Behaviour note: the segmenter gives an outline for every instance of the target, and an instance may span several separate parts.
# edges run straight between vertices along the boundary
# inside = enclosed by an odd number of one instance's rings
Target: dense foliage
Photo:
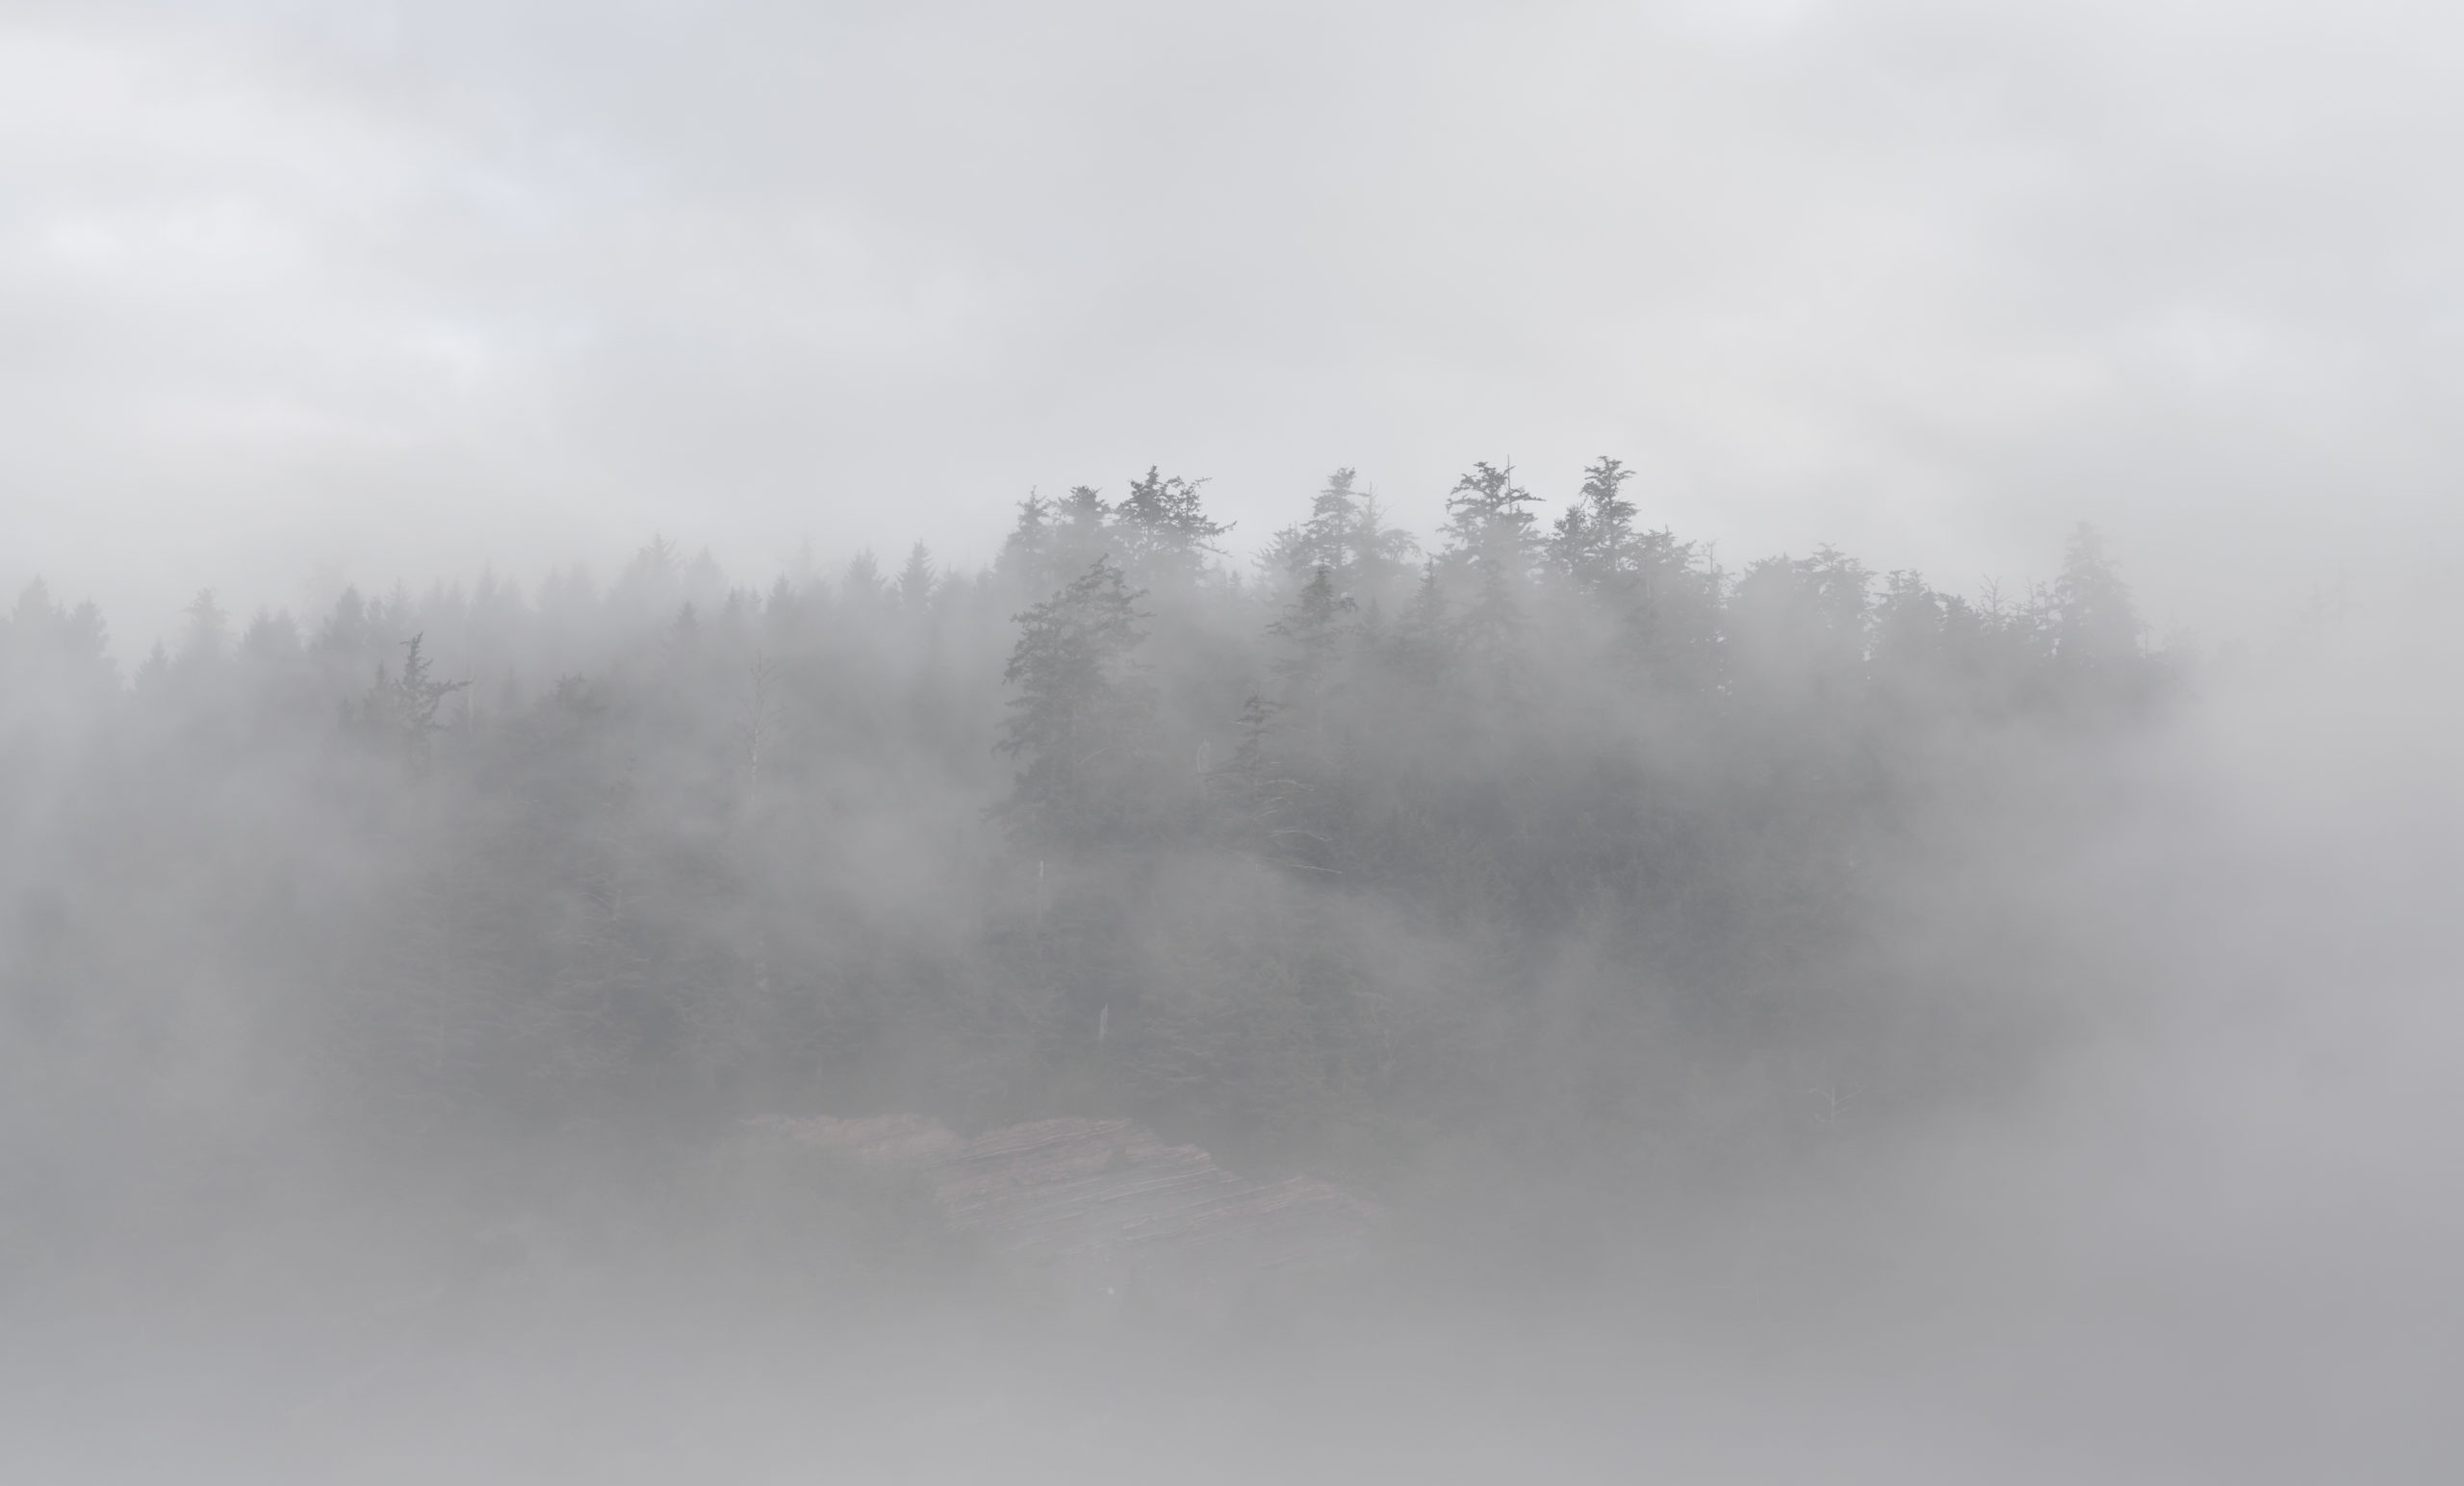
[[[2065,999],[2057,889],[2067,853],[2118,803],[2109,766],[2167,689],[2114,568],[2083,529],[2054,582],[2016,601],[1954,597],[1826,548],[1732,570],[1639,518],[1622,465],[1603,459],[1553,520],[1505,467],[1476,466],[1425,555],[1345,470],[1244,575],[1194,482],[1147,473],[1116,503],[1091,488],[1028,501],[990,570],[944,575],[919,547],[893,578],[860,557],[834,582],[791,575],[757,592],[654,542],[605,590],[564,573],[526,599],[500,581],[341,601],[304,628],[279,613],[238,627],[201,596],[178,643],[119,678],[97,616],[29,590],[0,631],[0,833],[8,843],[0,990],[14,1128],[65,1119],[153,1129],[251,1110],[368,1150],[601,1130],[690,1133],[760,1109],[931,1109],[962,1123],[1052,1113],[1128,1113],[1254,1160],[1366,1169],[1563,1144],[1661,1152],[1712,1128],[1791,1140],[1992,1087]]]

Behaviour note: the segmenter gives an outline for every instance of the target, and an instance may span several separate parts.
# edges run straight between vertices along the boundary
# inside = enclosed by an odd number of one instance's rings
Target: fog
[[[2460,121],[2452,19],[2412,3],[2006,7],[1989,15],[1894,3],[1237,6],[473,5],[310,0],[20,4],[0,18],[1,589],[39,577],[102,603],[141,652],[201,585],[241,613],[408,580],[618,562],[657,530],[763,576],[808,536],[830,557],[914,541],[979,564],[1018,494],[1161,464],[1208,476],[1221,514],[1254,535],[1332,467],[1359,464],[1421,529],[1472,459],[1514,456],[1542,488],[1569,489],[1600,449],[1630,459],[1674,525],[1744,557],[1831,540],[1877,566],[2017,583],[2083,519],[2134,553],[2152,620],[2218,639],[2305,584],[2408,559],[2421,536],[2451,541],[2456,217],[2443,168]]]
[[[249,5],[22,8],[0,19],[5,234],[0,609],[0,1475],[75,1481],[2446,1481],[2464,1458],[2457,975],[2464,653],[2441,422],[2444,209],[2415,184],[2449,116],[2435,16],[2171,6],[1966,19],[1898,6],[700,11]]]
[[[655,543],[606,587],[448,589],[231,628],[201,600],[179,645],[118,677],[90,615],[31,592],[10,620],[10,1448],[30,1474],[97,1479],[938,1478],[1567,1475],[1848,1479],[2436,1479],[2455,1444],[2440,1404],[2460,1332],[2441,1266],[2455,1235],[2446,930],[2458,803],[2437,740],[2453,710],[2451,616],[2429,597],[2311,614],[2266,647],[2209,661],[2147,652],[2117,570],[2083,529],[2047,586],[1984,608],[1824,552],[1727,574],[1634,518],[1607,461],[1545,542],[1506,471],[1476,468],[1417,574],[1349,478],[1335,478],[1243,583],[1216,557],[1200,487],[1157,476],[1023,509],[996,566],[979,575],[850,568],[756,594]],[[1209,1183],[1308,1177],[1364,1223],[1249,1265],[1261,1218],[1177,1216],[1235,1249],[1091,1248],[1069,1228],[1155,1182],[1095,1176],[1044,1216],[950,1206],[946,1154],[849,1164],[844,1119],[923,1117],[946,1143],[1085,1116],[1142,1121]]]

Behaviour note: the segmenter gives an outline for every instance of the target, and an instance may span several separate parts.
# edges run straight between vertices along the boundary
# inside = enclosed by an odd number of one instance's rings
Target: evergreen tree
[[[2131,594],[2106,551],[2100,535],[2084,523],[2075,529],[2066,546],[2062,571],[2052,589],[2054,651],[2065,669],[2074,672],[2118,671],[2138,660],[2143,627]]]
[[[1349,527],[1347,552],[1348,584],[1347,590],[1367,603],[1386,597],[1411,569],[1410,558],[1420,550],[1418,541],[1405,529],[1389,525],[1389,515],[1373,494],[1361,494]]]
[[[1332,570],[1321,566],[1281,615],[1268,627],[1268,633],[1280,643],[1271,664],[1286,704],[1314,703],[1327,682],[1359,602],[1337,587]]]
[[[1870,574],[1856,560],[1825,545],[1808,559],[1769,558],[1751,565],[1738,581],[1729,611],[1731,678],[1752,695],[1765,702],[1837,699],[1852,693],[1863,665]]]
[[[1003,552],[1003,575],[1017,592],[1027,595],[1047,595],[1086,571],[1089,564],[1112,553],[1119,542],[1113,508],[1095,487],[1073,486],[1062,500],[1048,500],[1033,494],[1019,507],[1019,519]]]
[[[1637,508],[1621,495],[1622,487],[1633,473],[1617,460],[1604,456],[1588,468],[1578,495],[1555,523],[1547,551],[1556,569],[1581,589],[1597,593],[1608,588],[1636,571],[1636,538],[1631,525]]]
[[[240,653],[261,666],[276,667],[286,664],[304,651],[296,624],[289,614],[259,610],[240,642]]]
[[[841,580],[841,601],[860,609],[868,609],[881,602],[889,590],[871,549],[860,551],[848,564]]]
[[[1336,470],[1314,499],[1308,520],[1275,531],[1261,561],[1269,570],[1303,581],[1316,571],[1324,570],[1342,576],[1348,565],[1348,531],[1356,513],[1355,472],[1349,468]]]
[[[996,559],[993,571],[1014,586],[1042,592],[1056,536],[1053,525],[1054,504],[1034,491],[1017,504],[1017,517]]]
[[[1456,482],[1448,502],[1446,565],[1470,576],[1473,598],[1462,619],[1464,643],[1471,649],[1499,658],[1509,649],[1525,624],[1521,598],[1541,547],[1529,492],[1514,483],[1512,467],[1479,462]]]
[[[1242,715],[1231,773],[1249,834],[1270,854],[1291,864],[1324,869],[1333,845],[1332,800],[1344,766],[1334,715],[1346,645],[1352,636],[1357,602],[1335,588],[1331,570],[1321,567],[1267,631],[1275,646],[1270,666],[1275,684],[1273,696],[1251,696]]]
[[[406,653],[398,674],[380,664],[373,683],[359,705],[358,717],[363,727],[373,736],[400,753],[415,765],[424,766],[429,757],[433,737],[447,726],[438,717],[446,698],[468,687],[468,680],[442,681],[433,678],[431,660],[424,653],[424,635],[415,635],[405,643]]]
[[[1014,689],[997,747],[1023,765],[999,814],[1014,828],[1031,837],[1065,844],[1084,844],[1121,835],[1144,822],[1155,744],[1152,693],[1130,656],[1145,636],[1142,591],[1131,589],[1121,569],[1102,557],[1054,596],[1014,617],[1020,633],[1004,671],[1004,681]]]
[[[1424,682],[1434,682],[1450,671],[1459,646],[1461,627],[1441,579],[1435,558],[1424,563],[1422,577],[1388,643],[1389,653],[1401,673]]]
[[[182,667],[194,668],[213,665],[224,657],[228,642],[228,620],[211,590],[199,592],[184,611],[184,629],[177,656]]]
[[[1896,569],[1885,577],[1884,590],[1873,608],[1873,657],[1878,673],[1910,678],[1937,671],[1941,664],[1950,611],[1942,596],[1933,591],[1915,572]]]
[[[921,612],[930,606],[938,579],[928,548],[920,541],[913,544],[894,586],[902,605],[911,612]]]
[[[1407,531],[1388,525],[1386,514],[1372,494],[1358,488],[1355,471],[1346,468],[1335,471],[1315,498],[1308,521],[1276,531],[1263,559],[1268,569],[1304,586],[1313,575],[1323,569],[1338,592],[1371,600],[1383,595],[1406,568],[1406,559],[1418,545]]]
[[[1481,460],[1456,482],[1446,504],[1450,516],[1444,529],[1449,539],[1448,558],[1498,577],[1518,580],[1527,576],[1539,545],[1535,514],[1526,508],[1534,499],[1529,492],[1514,483],[1512,465],[1500,467]]]
[[[1195,579],[1218,540],[1232,528],[1206,516],[1201,500],[1204,481],[1162,476],[1159,468],[1151,467],[1143,476],[1132,482],[1129,493],[1111,513],[1127,569],[1146,580],[1185,584]]]

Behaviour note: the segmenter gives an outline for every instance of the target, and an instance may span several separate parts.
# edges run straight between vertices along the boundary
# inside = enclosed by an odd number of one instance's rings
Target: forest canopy
[[[763,1112],[928,1111],[964,1126],[1054,1114],[1126,1114],[1270,1167],[1310,1164],[1368,1180],[1545,1146],[1680,1166],[1703,1143],[1810,1141],[1994,1090],[2076,1002],[2081,951],[2058,944],[2065,860],[2128,803],[2124,760],[2176,684],[2104,548],[2082,527],[2045,585],[1961,597],[1827,547],[1731,567],[1646,519],[1621,462],[1602,458],[1553,515],[1502,464],[1467,471],[1426,542],[1399,528],[1352,470],[1340,471],[1245,567],[1196,480],[1162,475],[1028,500],[988,570],[949,572],[924,551],[751,588],[656,540],[604,587],[566,571],[526,595],[496,576],[239,621],[201,594],[178,637],[121,677],[98,614],[30,587],[0,628],[0,806],[10,851],[0,962],[17,1164],[39,1166],[47,1121],[149,1132],[198,1116],[314,1131],[365,1153],[556,1139],[578,1129],[684,1139]]]

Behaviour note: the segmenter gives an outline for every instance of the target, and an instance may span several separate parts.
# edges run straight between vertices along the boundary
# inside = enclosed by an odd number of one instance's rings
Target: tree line
[[[75,1117],[143,1131],[198,1119],[301,1130],[366,1151],[462,1149],[589,1132],[689,1140],[754,1112],[924,1110],[964,1125],[1060,1113],[1128,1114],[1249,1161],[1390,1174],[1578,1149],[1656,1161],[1744,1140],[1785,1147],[1939,1107],[2021,1076],[2081,972],[2055,884],[2125,798],[2120,762],[2179,686],[2093,533],[2074,535],[2051,581],[2016,594],[1952,595],[1825,547],[1731,568],[1643,518],[1625,464],[1601,458],[1553,514],[1503,464],[1475,464],[1424,544],[1344,469],[1243,565],[1198,481],[1161,474],[1027,500],[987,569],[948,573],[919,545],[893,574],[863,555],[828,580],[800,564],[760,589],[656,541],[603,587],[567,571],[524,595],[502,580],[341,598],[307,624],[269,612],[241,625],[201,595],[177,638],[121,676],[98,614],[31,587],[0,628],[0,826],[9,841],[0,972],[17,1130]]]

